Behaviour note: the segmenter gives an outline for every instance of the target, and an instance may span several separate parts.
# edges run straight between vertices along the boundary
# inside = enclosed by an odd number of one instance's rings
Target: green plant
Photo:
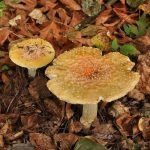
[[[111,46],[113,50],[114,51],[118,51],[123,54],[127,56],[135,56],[135,55],[139,54],[139,52],[134,45],[130,44],[119,45],[117,39],[115,38],[112,42]]]
[[[145,34],[149,26],[149,24],[148,20],[145,13],[144,15],[143,13],[142,17],[141,15],[138,21],[136,21],[136,25],[130,24],[124,24],[123,27],[124,31],[126,34],[127,35],[133,38],[136,38],[141,36]]]
[[[4,0],[0,1],[0,17],[2,17],[3,13],[3,12],[6,8],[5,2],[3,1]]]

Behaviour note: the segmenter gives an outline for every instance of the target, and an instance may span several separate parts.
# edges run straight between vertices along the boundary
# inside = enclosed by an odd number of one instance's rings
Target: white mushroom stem
[[[84,104],[83,107],[83,111],[81,119],[80,117],[80,121],[85,127],[86,128],[90,128],[91,124],[97,116],[97,104]]]
[[[31,68],[29,69],[28,70],[28,75],[31,77],[35,77],[36,73],[36,69]]]

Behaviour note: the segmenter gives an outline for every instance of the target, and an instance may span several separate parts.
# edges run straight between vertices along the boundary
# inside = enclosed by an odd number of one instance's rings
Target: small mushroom
[[[110,102],[124,96],[133,89],[139,80],[139,74],[130,70],[134,67],[134,63],[130,61],[128,57],[123,55],[118,52],[112,52],[106,55],[102,56],[100,50],[96,48],[84,47],[75,48],[58,56],[53,62],[53,66],[50,66],[47,68],[45,73],[51,80],[48,81],[47,86],[51,92],[55,94],[58,98],[69,103],[74,104],[83,104],[83,111],[82,116],[80,122],[86,127],[84,128],[89,128],[91,124],[97,115],[97,103],[102,100],[106,102]]]
[[[29,39],[26,39],[20,40],[11,44],[10,46],[9,55],[10,59],[16,64],[22,67],[24,67],[28,69],[29,76],[34,77],[36,73],[36,69],[40,68],[46,65],[52,61],[55,55],[55,52],[51,44],[48,42],[42,39],[38,38],[33,38]]]

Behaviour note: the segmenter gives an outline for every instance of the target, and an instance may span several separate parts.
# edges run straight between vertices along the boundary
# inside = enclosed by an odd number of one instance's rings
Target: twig
[[[6,113],[8,113],[10,109],[10,108],[12,105],[17,96],[19,95],[20,91],[19,89],[18,91],[13,98],[9,104],[7,108]]]

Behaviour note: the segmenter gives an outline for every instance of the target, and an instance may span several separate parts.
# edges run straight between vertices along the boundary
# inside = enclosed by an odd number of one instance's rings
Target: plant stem
[[[97,104],[84,104],[83,107],[83,111],[82,116],[80,120],[80,121],[85,127],[86,128],[90,128],[91,124],[97,116]]]
[[[28,75],[31,77],[35,77],[36,73],[36,69],[30,69],[32,68],[28,69]]]

